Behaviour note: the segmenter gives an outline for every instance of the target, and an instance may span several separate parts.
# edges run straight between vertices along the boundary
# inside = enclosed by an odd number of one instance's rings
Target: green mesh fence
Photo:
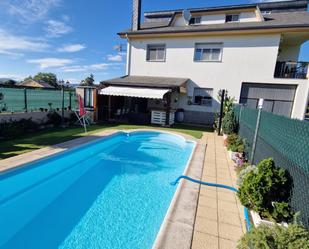
[[[25,111],[25,93],[24,89],[4,88],[0,88],[1,99],[0,100],[0,111],[3,112],[21,112]]]
[[[54,90],[32,89],[10,88],[4,87],[0,87],[0,112],[10,112],[12,113],[16,112],[35,111],[40,111],[54,109],[62,109],[62,90]],[[76,93],[73,91],[64,91],[64,109],[76,109],[77,104]]]
[[[292,196],[290,203],[294,211],[301,211],[301,219],[304,225],[309,229],[309,193],[308,189],[309,183],[309,122],[291,119],[283,116],[275,115],[271,113],[262,111],[260,121],[255,153],[253,162],[256,164],[260,161],[271,156],[274,159],[277,165],[286,169],[293,179],[293,185]],[[246,140],[247,147],[246,149],[249,156],[251,152],[257,117],[258,110],[253,109],[236,107],[234,112],[239,123],[239,135]]]

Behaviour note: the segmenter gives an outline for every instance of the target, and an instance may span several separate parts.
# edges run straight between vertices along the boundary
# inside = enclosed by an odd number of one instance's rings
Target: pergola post
[[[169,93],[166,93],[166,116],[165,125],[168,126],[170,125],[170,118],[171,102],[171,92],[167,92]]]
[[[108,95],[108,122],[111,118],[111,97],[112,96]]]

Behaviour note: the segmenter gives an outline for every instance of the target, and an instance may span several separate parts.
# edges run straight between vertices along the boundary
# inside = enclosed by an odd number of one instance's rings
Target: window
[[[213,89],[211,88],[194,88],[193,98],[194,104],[199,105],[208,106],[212,106],[212,101]]]
[[[189,24],[192,25],[197,24],[201,24],[201,17],[192,17],[190,20]]]
[[[195,47],[195,51],[194,60],[197,61],[221,61],[222,57],[222,44],[196,44]]]
[[[159,45],[148,45],[147,48],[147,61],[165,61],[165,45],[163,44]]]
[[[239,20],[239,14],[232,14],[230,15],[226,15],[226,20],[225,21],[226,23],[231,22],[238,22]]]
[[[89,88],[85,88],[84,91],[84,106],[87,107],[93,107],[93,89]]]

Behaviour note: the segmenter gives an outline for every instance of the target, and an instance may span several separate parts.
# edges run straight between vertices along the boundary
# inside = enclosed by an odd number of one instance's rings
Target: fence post
[[[25,112],[29,111],[27,109],[27,90],[28,89],[24,88],[24,106]]]
[[[69,110],[72,110],[72,93],[73,92],[69,91]]]
[[[255,153],[257,140],[259,127],[261,117],[261,113],[263,106],[263,101],[264,101],[263,99],[259,99],[258,106],[258,113],[256,125],[254,137],[252,147],[251,155],[250,160],[250,164],[253,164],[254,160]]]
[[[240,109],[239,113],[238,122],[240,124],[242,114],[243,108],[243,104],[240,104]]]
[[[63,127],[64,125],[64,86],[62,86],[62,91],[61,89],[62,97],[62,106],[61,121]]]
[[[225,89],[223,89],[221,93],[221,99],[220,114],[219,118],[218,131],[218,135],[222,134],[221,133],[222,120],[223,116],[223,110],[225,98]]]

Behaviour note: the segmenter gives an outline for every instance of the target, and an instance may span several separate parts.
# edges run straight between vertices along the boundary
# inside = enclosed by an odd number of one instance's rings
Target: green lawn
[[[100,124],[98,125],[92,125],[87,128],[89,133],[85,134],[82,127],[61,128],[46,130],[29,134],[17,139],[5,141],[0,141],[0,160],[3,159],[21,154],[41,148],[84,136],[94,134],[94,133],[109,129],[118,130],[125,130],[141,128],[151,128],[155,126],[128,125],[108,124]],[[202,135],[202,132],[212,130],[205,127],[201,127],[182,125],[176,125],[170,128],[155,127],[164,130],[171,130],[187,134],[199,139]]]

